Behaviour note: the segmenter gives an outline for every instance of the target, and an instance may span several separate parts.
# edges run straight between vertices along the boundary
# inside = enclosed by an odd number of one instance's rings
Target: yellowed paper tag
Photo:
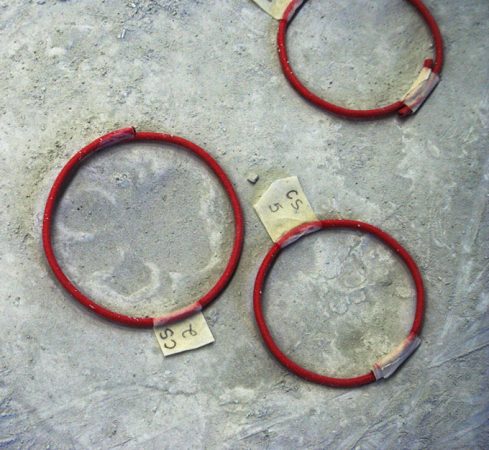
[[[282,235],[300,224],[318,220],[307,198],[297,177],[290,177],[276,180],[255,204],[254,207],[259,217],[273,241],[277,242]]]
[[[153,327],[155,334],[161,349],[165,357],[179,353],[199,348],[214,342],[215,340],[202,312],[199,312],[194,315],[182,321],[173,324]]]
[[[272,17],[278,20],[282,19],[284,13],[287,7],[291,2],[291,0],[252,0]]]
[[[440,80],[439,76],[433,72],[430,68],[424,67],[423,68],[412,86],[402,99],[403,103],[409,107],[415,113],[421,106],[438,84]]]

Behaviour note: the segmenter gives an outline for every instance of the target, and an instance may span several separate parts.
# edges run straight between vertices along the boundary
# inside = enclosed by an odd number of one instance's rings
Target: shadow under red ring
[[[279,22],[277,41],[277,47],[279,58],[284,75],[295,90],[308,101],[320,108],[340,116],[355,119],[374,119],[397,113],[402,117],[408,116],[412,113],[411,109],[401,101],[397,101],[389,105],[377,108],[365,110],[351,109],[336,105],[323,99],[315,94],[305,86],[299,79],[290,65],[287,47],[287,30],[298,10],[307,0],[292,0],[285,11],[283,17]],[[440,75],[443,65],[444,58],[443,39],[438,25],[435,19],[429,10],[421,0],[407,0],[419,13],[424,20],[431,32],[433,39],[435,50],[435,60],[427,59],[424,64],[426,67],[430,67],[435,74]]]
[[[269,329],[263,311],[262,298],[266,280],[281,250],[304,236],[320,230],[333,229],[347,229],[364,232],[373,235],[395,252],[402,260],[408,269],[414,282],[416,294],[416,306],[414,322],[409,334],[419,335],[421,330],[425,304],[424,286],[420,271],[410,254],[391,236],[375,226],[362,222],[351,220],[323,220],[303,224],[286,233],[280,240],[271,247],[264,259],[259,269],[255,281],[253,299],[256,322],[260,332],[266,345],[276,359],[286,368],[300,377],[312,382],[333,387],[343,387],[347,388],[360,386],[377,381],[372,370],[366,374],[351,378],[339,378],[322,375],[304,368],[285,355],[275,342]]]
[[[55,180],[49,193],[44,212],[42,235],[43,245],[47,260],[54,274],[63,287],[80,303],[100,316],[123,325],[142,328],[149,328],[157,324],[165,324],[181,320],[201,310],[215,299],[225,288],[235,273],[242,251],[244,231],[243,213],[237,195],[231,182],[221,167],[207,152],[197,145],[185,139],[173,135],[151,132],[138,132],[133,128],[125,128],[105,135],[92,142],[77,152],[65,165]],[[228,262],[221,276],[207,294],[191,304],[177,311],[157,317],[133,317],[115,312],[100,305],[81,292],[76,286],[65,274],[59,264],[52,246],[52,232],[54,216],[57,205],[69,180],[86,157],[103,149],[119,144],[131,142],[148,142],[148,141],[175,145],[195,155],[209,167],[215,175],[224,189],[231,204],[234,218],[234,242]]]

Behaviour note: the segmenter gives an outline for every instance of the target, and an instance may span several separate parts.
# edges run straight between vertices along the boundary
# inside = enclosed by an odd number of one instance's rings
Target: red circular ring
[[[389,105],[373,109],[365,110],[350,109],[336,105],[325,100],[315,94],[304,85],[295,74],[289,62],[286,41],[286,36],[288,28],[300,6],[307,0],[292,0],[279,23],[277,42],[278,53],[282,69],[285,76],[296,91],[310,102],[318,107],[338,115],[349,118],[358,119],[374,119],[396,113],[403,117],[411,114],[412,112],[410,108],[404,105],[403,101],[397,101]],[[406,0],[413,5],[423,18],[430,30],[433,37],[435,49],[435,61],[429,60],[425,60],[425,66],[431,66],[432,72],[439,75],[442,69],[444,56],[443,45],[443,39],[440,30],[436,21],[428,9],[421,0]]]
[[[100,316],[123,325],[142,328],[149,328],[157,324],[171,323],[185,318],[199,311],[209,304],[220,294],[230,281],[237,267],[241,254],[243,242],[244,228],[243,215],[239,201],[231,182],[225,173],[215,160],[204,149],[189,141],[173,135],[150,132],[138,132],[133,128],[126,128],[112,132],[97,139],[78,151],[65,165],[55,180],[48,197],[45,208],[43,219],[42,241],[47,260],[54,274],[64,288],[80,303]],[[160,317],[132,317],[112,311],[96,303],[80,291],[65,274],[59,265],[52,246],[52,229],[54,213],[67,181],[87,156],[106,148],[121,143],[136,142],[153,141],[171,144],[181,147],[195,155],[209,167],[217,177],[226,192],[232,207],[235,224],[235,234],[233,246],[229,260],[222,274],[210,291],[194,303],[179,310]]]
[[[304,236],[322,229],[346,229],[359,230],[373,235],[399,255],[407,267],[415,283],[416,295],[416,312],[410,335],[419,335],[422,325],[425,301],[424,296],[424,288],[421,274],[415,262],[408,252],[390,235],[378,228],[367,223],[351,220],[323,220],[303,224],[293,229],[280,238],[269,250],[260,267],[254,284],[254,309],[256,321],[261,334],[267,347],[278,361],[289,370],[299,376],[309,381],[333,387],[357,387],[377,381],[373,371],[363,375],[351,378],[336,378],[318,374],[302,367],[286,356],[275,342],[266,323],[262,307],[262,296],[266,279],[282,249]]]

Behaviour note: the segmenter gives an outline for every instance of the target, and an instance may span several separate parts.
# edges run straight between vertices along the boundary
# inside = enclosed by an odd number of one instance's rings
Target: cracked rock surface
[[[381,121],[353,122],[334,117],[311,106],[293,91],[282,75],[275,49],[277,23],[250,1],[206,2],[193,0],[75,1],[0,1],[0,277],[0,449],[166,448],[306,449],[484,449],[489,441],[489,205],[489,65],[489,2],[481,0],[426,0],[444,34],[447,59],[440,85],[416,116],[404,121],[391,117]],[[78,305],[56,282],[44,259],[41,243],[42,210],[54,177],[72,154],[103,133],[126,126],[181,135],[206,149],[226,171],[239,194],[246,220],[245,245],[240,265],[229,287],[204,313],[217,342],[201,349],[164,359],[152,330],[132,330],[104,321]],[[404,245],[420,266],[426,284],[427,307],[421,347],[391,379],[355,390],[330,389],[302,381],[277,364],[263,345],[252,314],[252,288],[258,267],[271,241],[251,206],[275,179],[297,175],[318,217],[358,219],[384,228]],[[55,249],[62,266],[81,289],[105,306],[130,315],[154,315],[182,307],[209,290],[225,266],[233,238],[231,207],[220,185],[198,160],[176,147],[152,144],[128,144],[108,149],[86,160],[67,188],[56,216]],[[351,232],[329,231],[308,236],[282,252],[268,280],[264,306],[274,337],[287,354],[305,367],[332,376],[355,376],[367,371],[405,337],[414,317],[414,292],[409,275],[395,255],[373,238]],[[397,100],[408,90],[432,48],[429,33],[407,1],[309,0],[288,31],[290,58],[300,77],[321,96],[344,106],[366,108]]]

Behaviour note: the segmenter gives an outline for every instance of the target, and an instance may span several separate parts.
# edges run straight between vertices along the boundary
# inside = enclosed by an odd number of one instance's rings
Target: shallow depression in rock
[[[191,303],[207,292],[217,280],[225,265],[231,251],[233,232],[232,212],[224,191],[214,174],[198,159],[183,149],[167,145],[151,144],[127,144],[106,150],[86,160],[65,191],[56,215],[55,238],[55,251],[66,273],[84,293],[101,305],[122,313],[138,316],[160,315]]]
[[[359,375],[370,371],[374,362],[381,356],[389,352],[406,337],[412,324],[415,306],[415,293],[409,273],[400,259],[389,249],[373,237],[353,232],[336,231],[321,231],[303,238],[283,251],[280,255],[268,279],[264,296],[265,311],[271,331],[282,350],[300,365],[324,375],[346,377]]]
[[[424,59],[431,55],[432,38],[423,20],[417,11],[403,0],[387,1],[356,0],[345,2],[329,1],[309,1],[305,3],[289,26],[287,37],[289,58],[293,68],[300,79],[319,96],[339,105],[351,108],[368,109],[394,102],[403,96],[414,81],[422,67]]]

